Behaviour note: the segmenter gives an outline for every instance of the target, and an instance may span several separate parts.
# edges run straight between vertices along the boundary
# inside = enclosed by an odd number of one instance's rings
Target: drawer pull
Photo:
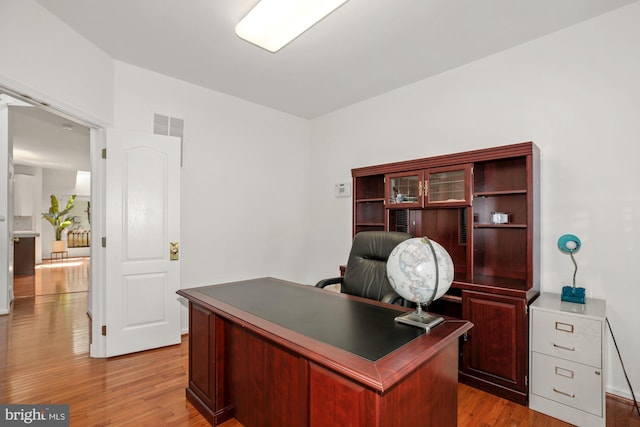
[[[554,392],[571,398],[575,398],[575,394],[571,394],[558,390],[554,387],[553,390]]]
[[[571,333],[575,332],[574,331],[574,325],[566,323],[556,321],[555,324],[555,329],[561,331]]]
[[[574,377],[574,372],[571,370],[566,369],[559,367],[555,367],[555,374],[561,376],[571,379],[575,378]]]
[[[569,351],[575,351],[575,347],[567,347],[559,345],[554,343],[553,345],[556,349],[557,348]]]

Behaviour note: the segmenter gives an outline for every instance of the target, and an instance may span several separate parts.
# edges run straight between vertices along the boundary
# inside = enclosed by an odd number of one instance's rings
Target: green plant
[[[56,240],[62,240],[62,231],[70,225],[72,224],[74,217],[67,215],[74,206],[76,196],[75,194],[70,197],[64,210],[59,211],[59,205],[57,197],[54,195],[50,195],[51,202],[51,206],[48,213],[42,213],[42,217],[48,221],[54,228],[56,237]]]

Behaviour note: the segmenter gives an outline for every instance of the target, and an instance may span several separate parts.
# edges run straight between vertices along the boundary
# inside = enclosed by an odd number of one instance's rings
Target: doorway
[[[18,258],[25,255],[18,251],[14,251],[14,265],[32,264],[27,270],[14,269],[14,297],[31,296],[89,290],[91,170],[90,153],[90,129],[79,123],[6,95],[2,95],[10,110],[9,128],[12,146],[14,193],[13,223],[14,247],[30,243],[34,248],[33,256],[26,260]],[[64,251],[57,254],[52,252],[51,245],[55,238],[54,227],[42,218],[42,214],[50,209],[50,195],[55,195],[62,211],[74,194],[74,205],[65,217],[70,220],[61,237],[64,244]]]
[[[13,242],[14,254],[7,278],[9,299],[15,304],[19,298],[80,292],[88,293],[90,286],[90,241],[88,237],[90,230],[90,214],[91,186],[90,131],[88,127],[4,93],[0,92],[0,106],[8,111],[6,129],[0,129],[9,141],[7,157],[10,164],[7,225],[10,246]],[[51,242],[54,238],[54,228],[42,218],[42,212],[48,212],[50,205],[49,194],[53,194],[66,204],[71,194],[77,194],[77,209],[69,212],[72,247],[65,247],[65,259],[52,260]],[[24,251],[25,244],[28,250]]]

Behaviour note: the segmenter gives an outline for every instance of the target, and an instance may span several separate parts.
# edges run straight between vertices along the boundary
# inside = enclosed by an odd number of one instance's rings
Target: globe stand
[[[430,314],[425,311],[423,311],[420,303],[417,303],[417,310],[413,312],[410,312],[400,316],[394,317],[396,322],[418,327],[425,329],[425,332],[428,332],[435,327],[444,322],[444,318],[442,317]]]

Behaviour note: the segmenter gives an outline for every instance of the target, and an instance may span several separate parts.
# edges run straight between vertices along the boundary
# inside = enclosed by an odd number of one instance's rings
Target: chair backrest
[[[411,235],[401,232],[371,231],[364,231],[355,235],[353,241],[341,287],[341,292],[380,301],[385,295],[395,293],[388,280],[386,272],[386,262],[393,249],[403,241],[409,239]]]

